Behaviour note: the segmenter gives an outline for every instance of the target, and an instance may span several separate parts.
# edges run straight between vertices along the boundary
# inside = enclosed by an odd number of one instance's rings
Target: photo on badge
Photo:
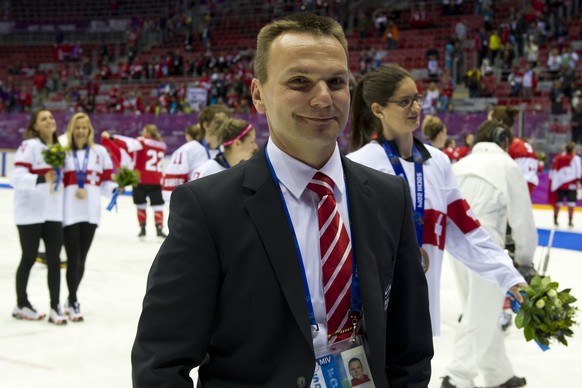
[[[374,388],[374,384],[371,376],[369,367],[365,353],[362,346],[358,346],[358,347],[344,351],[341,354],[345,369],[348,373],[350,377],[350,387]]]

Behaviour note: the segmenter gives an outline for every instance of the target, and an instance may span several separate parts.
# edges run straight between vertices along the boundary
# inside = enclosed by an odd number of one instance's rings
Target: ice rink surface
[[[17,231],[13,222],[12,205],[13,190],[0,187],[0,301],[0,388],[76,388],[81,386],[91,388],[131,388],[130,365],[130,354],[145,288],[148,270],[161,243],[155,236],[152,214],[148,208],[148,234],[145,241],[139,241],[135,208],[129,196],[120,197],[118,211],[106,212],[107,200],[103,200],[102,223],[98,229],[87,261],[85,274],[79,290],[79,299],[85,319],[83,323],[71,322],[64,326],[56,326],[43,321],[19,321],[10,316],[15,304],[15,291],[14,278],[21,254]],[[568,348],[557,344],[544,353],[532,342],[526,343],[521,331],[513,327],[507,331],[506,346],[517,375],[526,377],[530,388],[582,388],[582,327],[578,326]],[[449,264],[446,260],[443,266],[442,297],[442,336],[434,338],[435,354],[430,388],[439,388],[450,358],[454,331],[460,311],[456,286]],[[547,273],[560,284],[560,288],[573,287],[572,293],[579,299],[578,306],[582,309],[582,250],[552,249]],[[35,308],[48,313],[49,305],[45,266],[37,263],[33,267],[28,288],[29,297]],[[551,210],[534,210],[538,228],[550,228],[552,224]],[[582,246],[582,212],[578,211],[574,218],[576,241]],[[67,289],[62,269],[61,292],[61,304],[66,300]],[[541,246],[537,248],[535,259],[536,266],[545,253]],[[566,210],[560,214],[560,225],[567,225]],[[582,312],[577,320],[582,323]],[[61,257],[65,259],[64,248]]]

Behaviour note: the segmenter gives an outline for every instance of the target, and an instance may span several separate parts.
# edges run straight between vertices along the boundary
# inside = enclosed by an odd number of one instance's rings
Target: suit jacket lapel
[[[383,306],[383,291],[379,280],[376,254],[379,248],[375,242],[379,227],[377,218],[369,216],[378,212],[375,206],[377,193],[367,186],[367,176],[357,172],[353,162],[342,156],[342,158],[348,193],[352,234],[352,245],[355,259],[358,266],[366,335],[368,339],[372,339],[368,344],[371,358],[384,364],[386,336],[384,323],[385,319],[383,309],[377,306]]]
[[[265,156],[264,147],[259,153],[245,164],[245,175],[243,184],[244,188],[250,190],[250,196],[245,205],[265,247],[269,259],[280,284],[282,291],[299,326],[306,340],[313,346],[305,293],[302,284],[302,276],[294,243],[279,192],[270,173]]]

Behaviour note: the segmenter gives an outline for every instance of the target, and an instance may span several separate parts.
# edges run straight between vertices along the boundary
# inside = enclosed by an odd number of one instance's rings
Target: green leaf
[[[529,341],[533,339],[534,337],[534,329],[530,326],[526,326],[524,329],[524,335],[526,339],[526,341]]]

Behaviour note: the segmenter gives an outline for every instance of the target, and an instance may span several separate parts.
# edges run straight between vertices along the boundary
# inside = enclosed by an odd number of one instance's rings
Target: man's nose
[[[332,105],[332,99],[331,92],[328,85],[325,81],[321,80],[314,85],[313,90],[313,94],[310,102],[311,106],[318,108],[323,108],[328,107]]]

